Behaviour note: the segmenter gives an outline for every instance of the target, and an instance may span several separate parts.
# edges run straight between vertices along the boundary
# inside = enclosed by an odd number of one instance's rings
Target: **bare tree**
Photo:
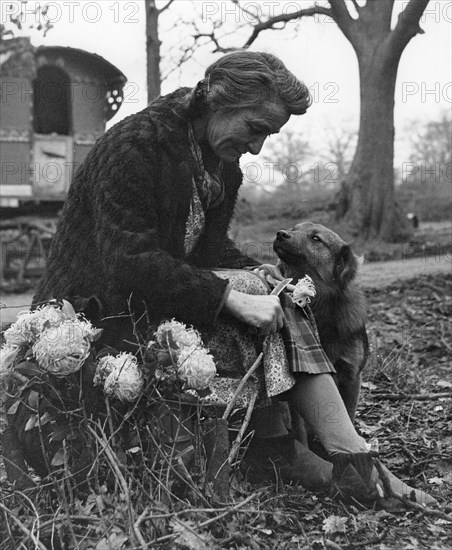
[[[293,195],[300,194],[302,183],[302,164],[309,156],[311,152],[309,142],[299,134],[289,129],[284,129],[279,135],[277,140],[269,140],[262,156],[267,165],[271,165],[271,173],[277,172],[282,174],[285,189]]]
[[[330,163],[335,166],[335,177],[339,183],[343,181],[350,168],[353,157],[353,153],[356,148],[357,138],[358,133],[342,126],[336,126],[327,129],[325,140],[325,150],[324,159],[326,163]]]
[[[263,155],[264,159],[269,162],[276,162],[280,167],[280,169],[287,165],[299,163],[303,162],[310,154],[310,143],[300,135],[292,130],[284,129],[278,137],[278,140],[269,140],[267,149]]]
[[[410,161],[416,164],[415,168],[417,172],[423,163],[433,178],[447,180],[451,183],[452,139],[452,121],[450,113],[444,111],[438,120],[431,120],[424,126],[418,121],[413,122],[410,129],[410,138],[412,153],[410,157]]]
[[[161,43],[159,36],[158,21],[159,17],[175,0],[169,0],[162,8],[158,9],[155,0],[145,0],[146,22],[146,46],[147,68],[147,91],[148,103],[161,94],[161,71],[160,69],[161,57],[160,53]]]
[[[45,36],[54,26],[46,16],[49,8],[48,4],[42,5],[38,3],[32,13],[27,5],[28,0],[20,0],[20,2],[10,6],[10,10],[5,10],[5,17],[0,24],[0,54],[12,51],[16,48],[18,44],[21,44],[24,37],[24,29],[23,24],[26,19],[26,14],[34,13],[34,22],[27,24],[27,31],[34,29],[41,32]],[[20,10],[16,12],[15,8]],[[18,32],[21,36],[17,36]]]
[[[410,0],[404,4],[404,9],[399,15],[396,25],[391,30],[391,22],[395,0],[370,0],[360,2],[352,0],[354,12],[353,17],[345,0],[328,0],[328,6],[315,5],[288,13],[284,13],[263,19],[254,14],[253,30],[243,46],[249,48],[263,31],[284,27],[289,21],[298,20],[304,17],[325,16],[334,20],[355,51],[358,60],[360,80],[360,123],[358,141],[352,164],[340,190],[338,215],[348,221],[355,233],[365,238],[379,237],[385,240],[396,240],[406,236],[409,230],[404,217],[396,207],[394,199],[394,93],[399,62],[404,49],[413,37],[423,32],[418,24],[429,0]],[[239,8],[239,0],[230,0]],[[221,51],[216,41],[216,51]]]
[[[400,184],[396,189],[398,200],[403,203],[422,220],[449,220],[452,206],[452,191],[451,187],[452,179],[452,121],[450,113],[444,111],[438,118],[427,122],[418,120],[412,122],[407,128],[406,133],[411,150],[408,161],[403,163],[400,179]]]

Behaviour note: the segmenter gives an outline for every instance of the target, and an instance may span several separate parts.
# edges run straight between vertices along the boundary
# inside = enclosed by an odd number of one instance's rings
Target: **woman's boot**
[[[319,492],[330,491],[332,478],[332,464],[316,455],[307,447],[290,435],[282,437],[272,438],[254,438],[248,448],[242,463],[242,469],[246,474],[248,480],[252,482],[275,481],[275,477],[279,476],[285,483],[295,482],[299,483],[306,489]]]
[[[333,486],[342,497],[356,500],[364,504],[370,505],[376,503],[384,507],[392,507],[405,501],[409,501],[426,506],[438,506],[437,500],[420,490],[411,488],[389,471],[378,459],[374,453],[336,453],[331,455],[331,460],[333,464]]]

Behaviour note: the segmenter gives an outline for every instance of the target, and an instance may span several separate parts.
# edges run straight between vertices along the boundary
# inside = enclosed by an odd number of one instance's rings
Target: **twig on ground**
[[[329,539],[324,538],[323,541],[324,547],[333,550],[343,550],[343,547],[333,541],[332,541]]]
[[[31,531],[27,529],[23,523],[16,517],[14,513],[2,504],[0,502],[0,508],[4,513],[9,515],[19,528],[26,536],[32,540],[36,547],[42,550],[47,550],[45,546],[41,543]]]
[[[440,393],[416,394],[389,393],[373,393],[369,394],[374,398],[378,398],[385,399],[393,401],[404,400],[410,400],[425,401],[432,400],[440,398],[452,398],[452,392],[444,392]]]
[[[256,400],[257,400],[258,392],[259,391],[255,390],[251,397],[246,413],[245,417],[243,421],[238,434],[232,445],[228,458],[229,465],[230,463],[231,465],[238,451],[246,430],[249,424]]]
[[[201,528],[203,528],[210,524],[215,522],[227,516],[228,515],[237,511],[242,507],[249,503],[252,499],[259,497],[264,491],[260,491],[252,494],[243,501],[234,506],[230,507],[224,512],[218,516],[205,521],[197,525]]]
[[[452,346],[446,341],[444,337],[441,337],[440,340],[444,347],[450,352],[452,352]]]
[[[149,512],[149,508],[147,505],[144,510],[137,519],[134,524],[135,529],[139,532],[141,533],[140,527],[142,522],[146,519],[146,517]]]
[[[87,427],[97,441],[101,444],[103,444],[103,449],[110,464],[120,484],[127,503],[130,526],[133,536],[140,545],[143,550],[147,549],[147,546],[140,531],[135,528],[135,523],[129,488],[128,489],[127,483],[117,463],[117,460],[108,442],[105,437],[101,438],[94,429],[89,426]]]
[[[451,523],[452,523],[452,516],[445,513],[440,510],[438,510],[424,506],[418,503],[412,502],[406,498],[404,499],[400,499],[407,507],[417,511],[421,512],[426,515],[443,519]]]
[[[263,353],[261,352],[253,364],[241,380],[233,396],[224,413],[222,418],[226,421],[234,406],[238,396],[242,390],[246,382],[252,375],[257,369],[261,362],[263,357]]]
[[[368,547],[371,545],[377,544],[383,541],[386,537],[389,531],[389,527],[385,527],[387,528],[384,528],[380,535],[362,542],[350,542],[349,541],[348,546],[352,548],[359,548]]]
[[[150,548],[152,548],[157,543],[165,542],[171,539],[175,539],[174,540],[180,536],[179,533],[174,533],[166,535],[165,535],[158,538],[150,542],[147,547]]]
[[[426,515],[443,519],[452,523],[452,517],[444,512],[420,504],[415,502],[410,501],[406,496],[400,497],[399,495],[395,494],[391,487],[389,479],[380,462],[376,459],[375,465],[382,480],[384,485],[385,490],[388,492],[389,496],[401,502],[408,508],[421,512]]]

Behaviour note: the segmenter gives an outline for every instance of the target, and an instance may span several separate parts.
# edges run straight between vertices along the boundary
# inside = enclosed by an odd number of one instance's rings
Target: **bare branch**
[[[331,9],[316,5],[312,6],[312,7],[285,14],[281,14],[270,18],[265,21],[261,21],[255,25],[251,35],[244,45],[244,47],[249,47],[257,38],[262,31],[274,28],[279,22],[284,24],[292,20],[316,15],[317,14],[321,14],[329,17],[333,17]]]
[[[400,55],[401,53],[412,38],[417,34],[425,34],[419,23],[420,19],[430,0],[410,0],[403,11],[399,14],[397,23],[391,34],[392,49],[394,55]]]
[[[354,31],[354,26],[356,22],[351,16],[348,10],[344,0],[329,0],[331,8],[331,16],[335,21],[343,33],[353,46],[355,46],[357,37]]]
[[[214,43],[215,47],[212,53],[216,53],[220,52],[223,53],[227,53],[239,50],[241,48],[235,47],[225,47],[221,46],[218,39],[215,35],[214,30],[210,33],[199,33],[193,36],[195,42],[202,38],[208,38]]]
[[[357,4],[357,0],[352,0],[353,6],[354,4],[355,9],[358,13],[358,15],[361,9],[361,5],[360,7],[358,3]]]
[[[259,19],[258,15],[245,8],[241,5],[240,4],[239,0],[231,0],[233,4],[235,4],[239,9],[242,13],[245,13],[257,21],[259,21]]]
[[[429,2],[429,0],[410,0],[403,11],[399,15],[397,24],[394,31],[399,31],[408,30],[412,32],[414,28],[418,34],[423,32],[419,25],[419,21]]]
[[[163,7],[158,10],[159,14],[163,13],[163,12],[169,8],[174,1],[175,0],[168,0],[168,1]]]

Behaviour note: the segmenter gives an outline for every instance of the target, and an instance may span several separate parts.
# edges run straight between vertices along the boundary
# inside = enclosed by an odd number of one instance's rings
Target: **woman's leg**
[[[328,374],[300,374],[296,384],[289,394],[289,398],[297,410],[312,429],[330,455],[333,463],[333,481],[341,492],[349,496],[362,500],[376,500],[380,498],[394,496],[401,500],[407,498],[423,504],[432,505],[437,504],[436,500],[422,491],[414,489],[405,484],[380,463],[374,462],[363,438],[358,435],[349,417],[346,409],[332,376]]]
[[[363,438],[358,435],[351,421],[335,382],[330,374],[299,374],[297,383],[290,392],[290,399],[304,420],[309,424],[324,447],[330,454],[341,452],[355,453],[368,452],[368,448]]]

